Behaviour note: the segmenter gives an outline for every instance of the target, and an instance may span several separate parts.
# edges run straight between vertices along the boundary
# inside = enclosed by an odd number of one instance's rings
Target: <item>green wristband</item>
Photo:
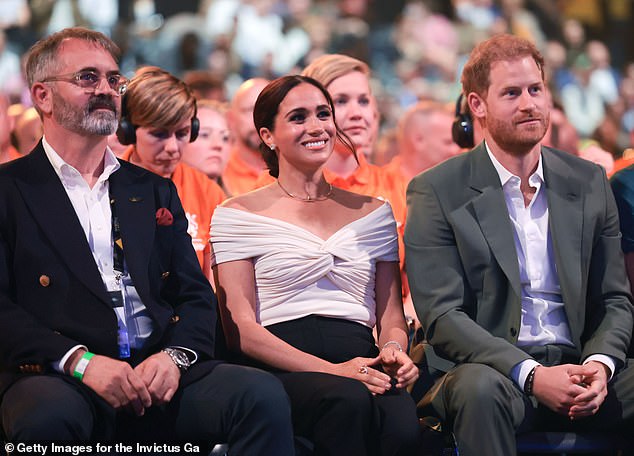
[[[89,352],[85,352],[77,363],[73,372],[73,377],[77,378],[82,382],[84,374],[89,362],[94,355],[94,353]]]

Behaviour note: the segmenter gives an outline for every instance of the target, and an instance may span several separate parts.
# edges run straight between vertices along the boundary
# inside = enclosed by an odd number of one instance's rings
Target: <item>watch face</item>
[[[190,363],[189,359],[186,354],[181,351],[175,350],[174,352],[175,356],[179,363],[183,365],[184,366],[189,367]]]
[[[191,364],[189,358],[186,353],[181,350],[169,348],[164,349],[164,351],[169,354],[173,361],[179,368],[183,369],[187,369]]]

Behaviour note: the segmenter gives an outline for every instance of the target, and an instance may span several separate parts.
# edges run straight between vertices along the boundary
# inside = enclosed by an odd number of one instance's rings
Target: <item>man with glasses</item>
[[[2,429],[9,441],[62,441],[229,442],[230,454],[293,454],[289,406],[283,388],[273,376],[255,369],[224,364],[213,359],[216,298],[201,271],[187,233],[187,222],[173,183],[116,158],[107,145],[107,136],[115,131],[127,82],[117,69],[118,48],[103,34],[73,27],[57,33],[35,44],[28,53],[26,68],[33,101],[43,121],[44,137],[31,154],[0,169],[0,416]]]

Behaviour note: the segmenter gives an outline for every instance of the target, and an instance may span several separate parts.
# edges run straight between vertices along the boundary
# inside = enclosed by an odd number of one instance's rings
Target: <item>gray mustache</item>
[[[88,112],[92,112],[98,109],[109,109],[116,113],[116,105],[111,97],[105,96],[101,96],[97,97],[94,97],[89,100],[88,105]]]

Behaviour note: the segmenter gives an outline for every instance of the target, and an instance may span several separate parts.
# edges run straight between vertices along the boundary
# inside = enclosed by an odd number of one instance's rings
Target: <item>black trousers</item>
[[[288,398],[279,380],[269,373],[248,367],[220,364],[205,376],[181,388],[167,406],[149,408],[143,417],[134,417],[123,411],[117,412],[91,390],[73,378],[57,375],[27,376],[17,381],[5,392],[0,405],[0,416],[4,432],[9,442],[49,441],[62,442],[187,442],[201,444],[201,454],[205,456],[213,443],[228,442],[230,455],[294,455],[292,428]]]
[[[315,455],[356,455],[411,456],[420,451],[421,432],[418,422],[415,403],[409,393],[403,390],[389,392],[383,395],[373,395],[362,382],[354,379],[316,372],[274,372],[281,381],[290,399],[294,429],[296,434],[307,438],[314,443]],[[357,356],[375,357],[378,353],[371,330],[365,326],[344,320],[313,316],[269,326],[267,329],[296,348],[335,363],[343,362]]]
[[[557,414],[522,392],[512,380],[491,367],[481,364],[467,363],[456,366],[438,381],[430,392],[433,408],[453,429],[461,456],[512,456],[516,454],[515,433],[533,430],[552,431],[631,431],[634,415],[634,361],[628,359],[624,368],[615,374],[608,385],[608,395],[596,415],[572,422],[566,417]],[[579,359],[571,356],[571,351],[559,346],[548,346],[536,348],[525,348],[539,363],[549,366],[571,363],[579,364]]]
[[[314,443],[314,455],[360,455],[394,455],[411,456],[420,451],[420,430],[417,419],[415,405],[410,395],[405,390],[383,395],[372,395],[364,384],[357,380],[329,374],[309,372],[276,373],[283,384],[290,399],[293,424],[296,435],[308,438]]]

